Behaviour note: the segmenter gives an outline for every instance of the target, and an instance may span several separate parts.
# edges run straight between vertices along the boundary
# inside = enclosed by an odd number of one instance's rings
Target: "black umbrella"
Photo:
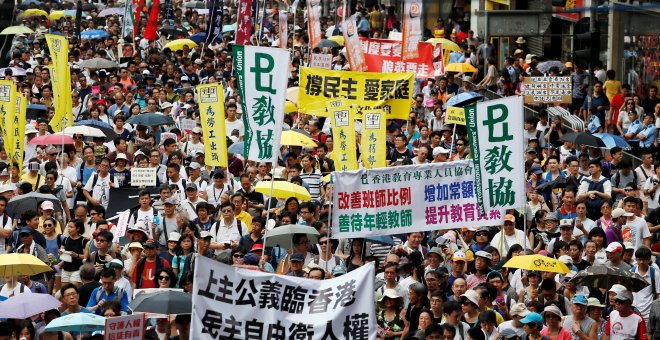
[[[574,184],[568,178],[568,177],[561,176],[556,179],[557,180],[552,181],[548,181],[536,187],[536,191],[540,194],[549,193],[551,190],[559,188],[565,188],[569,186],[570,184]]]
[[[190,314],[192,311],[192,297],[191,295],[179,290],[167,290],[151,293],[146,293],[138,294],[133,301],[129,304],[129,308],[134,312],[138,312],[162,314],[170,315],[173,314]]]
[[[170,38],[183,38],[188,37],[189,33],[183,29],[179,29],[172,27],[161,28],[160,32],[163,33],[167,34]]]
[[[625,271],[618,268],[606,265],[593,265],[577,273],[570,281],[575,284],[591,288],[599,288],[608,289],[615,284],[620,284],[624,286],[632,292],[637,292],[649,285],[647,282],[641,275],[629,271]]]
[[[340,47],[339,43],[336,42],[331,40],[326,39],[322,39],[316,47],[320,48],[324,48],[326,47],[331,48]]]
[[[62,205],[60,201],[52,194],[43,194],[35,192],[30,193],[13,197],[7,204],[7,209],[13,217],[21,217],[26,211],[31,210],[37,211],[42,202],[49,201],[53,203],[54,208],[54,212],[63,212]]]
[[[171,117],[156,113],[143,113],[136,116],[131,117],[125,122],[134,125],[153,126],[164,125],[170,125],[175,124],[174,120]]]
[[[598,147],[598,148],[606,146],[604,142],[599,138],[591,134],[583,132],[572,132],[562,136],[559,140],[563,141],[567,141],[575,144],[584,145],[592,147]]]

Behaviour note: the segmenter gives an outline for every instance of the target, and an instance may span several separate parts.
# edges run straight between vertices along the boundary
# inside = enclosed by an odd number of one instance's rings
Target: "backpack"
[[[94,172],[96,173],[93,173],[92,187],[92,191],[95,186],[98,180],[98,173]],[[110,177],[110,182],[114,182],[114,175],[111,173],[109,173]]]
[[[559,292],[557,292],[558,298],[557,302],[559,302],[557,306],[563,314],[563,315],[567,315],[567,311],[565,302],[565,298],[563,294]],[[545,305],[545,303],[544,298],[542,294],[539,294],[539,296],[538,301],[543,304]]]
[[[616,177],[616,178],[613,184],[614,184],[614,187],[618,188],[620,181],[621,176],[620,172],[617,172],[616,174],[611,177],[617,176]],[[637,174],[636,171],[631,171],[633,175],[633,183],[637,184],[638,180]]]
[[[219,229],[218,223],[219,225],[220,221],[215,222],[209,231],[215,240],[217,237],[217,233]],[[235,219],[237,222],[237,228],[241,239],[243,236],[242,225],[243,227],[242,221],[241,221],[236,218]],[[215,227],[215,231],[214,229]]]
[[[651,281],[652,291],[653,297],[655,297],[657,293],[656,291],[655,276],[655,268],[651,265],[649,266],[650,270]],[[637,273],[637,270],[638,268],[636,263],[631,269],[631,272]]]
[[[146,261],[146,258],[141,258],[138,262],[137,266],[135,270],[139,273],[135,276],[137,276],[136,288],[140,288],[142,283],[142,273],[143,273]],[[158,273],[164,266],[164,262],[162,258],[160,256],[156,255],[155,268],[154,273]]]
[[[604,200],[600,197],[597,196],[595,199],[586,199],[585,201],[587,205],[587,210],[588,210],[587,214],[590,219],[597,219],[600,215],[600,208]],[[597,183],[592,180],[587,178],[582,179],[589,184],[587,191],[597,191],[602,192],[604,189],[604,183],[608,180],[605,176],[598,181]]]
[[[123,297],[124,291],[122,288],[114,286],[113,293],[116,293],[116,295],[113,301],[120,302],[122,297]],[[95,296],[95,300],[98,301],[99,301],[103,292],[103,291],[102,287],[99,287]]]

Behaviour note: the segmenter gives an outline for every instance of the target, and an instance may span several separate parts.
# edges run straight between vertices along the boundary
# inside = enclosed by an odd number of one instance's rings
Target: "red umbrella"
[[[29,141],[28,144],[39,145],[51,145],[74,144],[74,139],[67,135],[60,133],[56,134],[52,134],[48,135],[38,136]]]

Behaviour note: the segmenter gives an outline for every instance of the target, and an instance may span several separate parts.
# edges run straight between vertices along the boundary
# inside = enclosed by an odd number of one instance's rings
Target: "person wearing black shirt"
[[[395,137],[394,144],[394,148],[390,149],[387,155],[388,166],[402,165],[398,163],[402,163],[404,159],[412,159],[412,155],[411,151],[407,147],[407,138],[404,134],[400,134]]]
[[[646,113],[653,113],[657,104],[660,104],[660,99],[657,95],[658,90],[658,86],[652,85],[649,89],[649,95],[645,98],[642,100],[641,105],[644,109],[645,114]]]

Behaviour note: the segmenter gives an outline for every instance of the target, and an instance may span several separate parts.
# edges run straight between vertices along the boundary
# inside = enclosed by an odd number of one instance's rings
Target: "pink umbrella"
[[[60,133],[56,134],[52,134],[48,135],[38,136],[29,141],[28,144],[39,145],[51,145],[74,144],[74,139],[67,135]]]

